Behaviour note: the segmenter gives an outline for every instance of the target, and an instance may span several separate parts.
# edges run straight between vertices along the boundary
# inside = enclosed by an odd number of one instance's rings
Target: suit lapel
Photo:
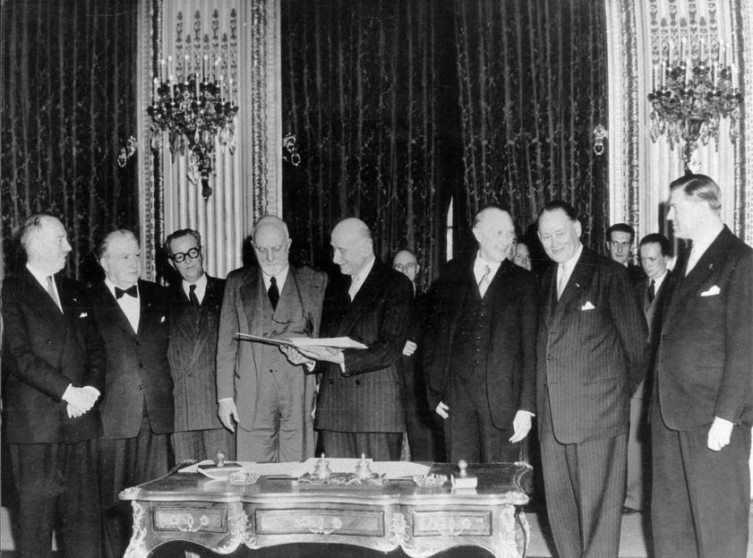
[[[685,306],[688,299],[693,297],[697,291],[712,274],[722,265],[725,248],[731,234],[726,226],[707,249],[687,275],[683,274],[687,263],[687,256],[682,262],[674,279],[674,287],[668,302],[668,308],[665,323],[670,323],[671,315],[677,312]]]
[[[555,313],[560,309],[565,308],[573,299],[577,298],[579,293],[583,287],[590,283],[591,263],[592,258],[590,252],[584,248],[578,261],[575,266],[566,286],[560,298],[557,302],[555,309]],[[556,265],[553,271],[556,275],[557,270]]]
[[[376,260],[372,269],[364,281],[357,293],[355,298],[349,306],[338,328],[338,335],[342,336],[347,334],[366,310],[374,307],[373,300],[381,294],[381,278],[384,274],[381,262]],[[347,298],[347,291],[345,295]]]

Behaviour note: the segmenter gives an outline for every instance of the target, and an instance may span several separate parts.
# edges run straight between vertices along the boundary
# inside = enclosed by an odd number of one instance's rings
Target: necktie
[[[648,290],[648,296],[649,302],[653,302],[653,301],[655,297],[655,281],[651,280]]]
[[[478,283],[479,291],[482,299],[485,293],[488,288],[490,282],[489,279],[491,271],[491,267],[487,264],[484,269],[484,272]]]
[[[196,292],[196,285],[190,285],[189,288],[189,299],[193,307],[197,309],[200,307],[200,304],[197,297]]]
[[[351,282],[348,293],[351,301],[352,302],[354,298],[357,293],[358,288],[358,284],[356,279],[355,277],[351,277]]]
[[[559,264],[558,272],[557,295],[557,299],[560,299],[565,288],[568,280],[564,264]]]
[[[47,291],[50,296],[62,313],[62,307],[58,298],[53,281],[54,281],[53,276],[47,276]]]
[[[130,288],[124,290],[117,287],[115,287],[115,293],[116,299],[120,299],[126,294],[134,298],[138,298],[137,289],[137,285],[133,284]]]
[[[268,291],[268,295],[271,305],[275,311],[280,296],[278,287],[277,282],[275,277],[270,277],[270,286]]]

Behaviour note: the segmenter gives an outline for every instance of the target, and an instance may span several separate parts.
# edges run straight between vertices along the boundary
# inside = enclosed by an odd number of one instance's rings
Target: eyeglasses
[[[186,258],[195,259],[200,256],[200,249],[195,247],[184,253],[176,253],[171,256],[172,260],[177,263],[182,263]]]
[[[409,263],[405,264],[395,264],[393,265],[393,269],[402,272],[406,270],[412,270],[416,268],[418,264],[414,263]]]

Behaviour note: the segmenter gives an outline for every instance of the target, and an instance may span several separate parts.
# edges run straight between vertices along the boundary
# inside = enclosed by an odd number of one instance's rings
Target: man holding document
[[[323,337],[346,337],[366,345],[366,349],[343,349],[331,347],[298,347],[303,354],[318,361],[314,373],[324,373],[320,385],[315,427],[322,433],[325,454],[330,457],[358,457],[362,454],[377,461],[398,460],[400,456],[402,434],[405,428],[400,379],[397,366],[405,341],[410,318],[410,307],[413,295],[412,285],[405,276],[375,258],[370,230],[366,224],[354,217],[340,222],[333,230],[331,236],[334,263],[340,266],[342,274],[328,286],[324,302],[321,333]]]
[[[256,223],[252,235],[258,265],[232,271],[227,278],[220,319],[217,356],[217,393],[220,419],[225,427],[234,432],[237,423],[237,459],[242,461],[275,462],[302,461],[314,455],[313,410],[316,394],[315,377],[304,374],[304,366],[292,364],[275,344],[256,342],[248,338],[285,339],[300,337],[318,337],[322,303],[327,282],[326,275],[306,267],[296,268],[289,266],[288,255],[291,242],[286,224],[276,216],[265,216]]]

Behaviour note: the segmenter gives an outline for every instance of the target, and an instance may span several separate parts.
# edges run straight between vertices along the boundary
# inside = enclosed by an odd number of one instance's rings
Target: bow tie
[[[130,288],[124,290],[117,287],[115,287],[115,292],[116,300],[119,300],[125,294],[130,296],[136,298],[138,297],[137,292],[137,285],[133,284]]]

